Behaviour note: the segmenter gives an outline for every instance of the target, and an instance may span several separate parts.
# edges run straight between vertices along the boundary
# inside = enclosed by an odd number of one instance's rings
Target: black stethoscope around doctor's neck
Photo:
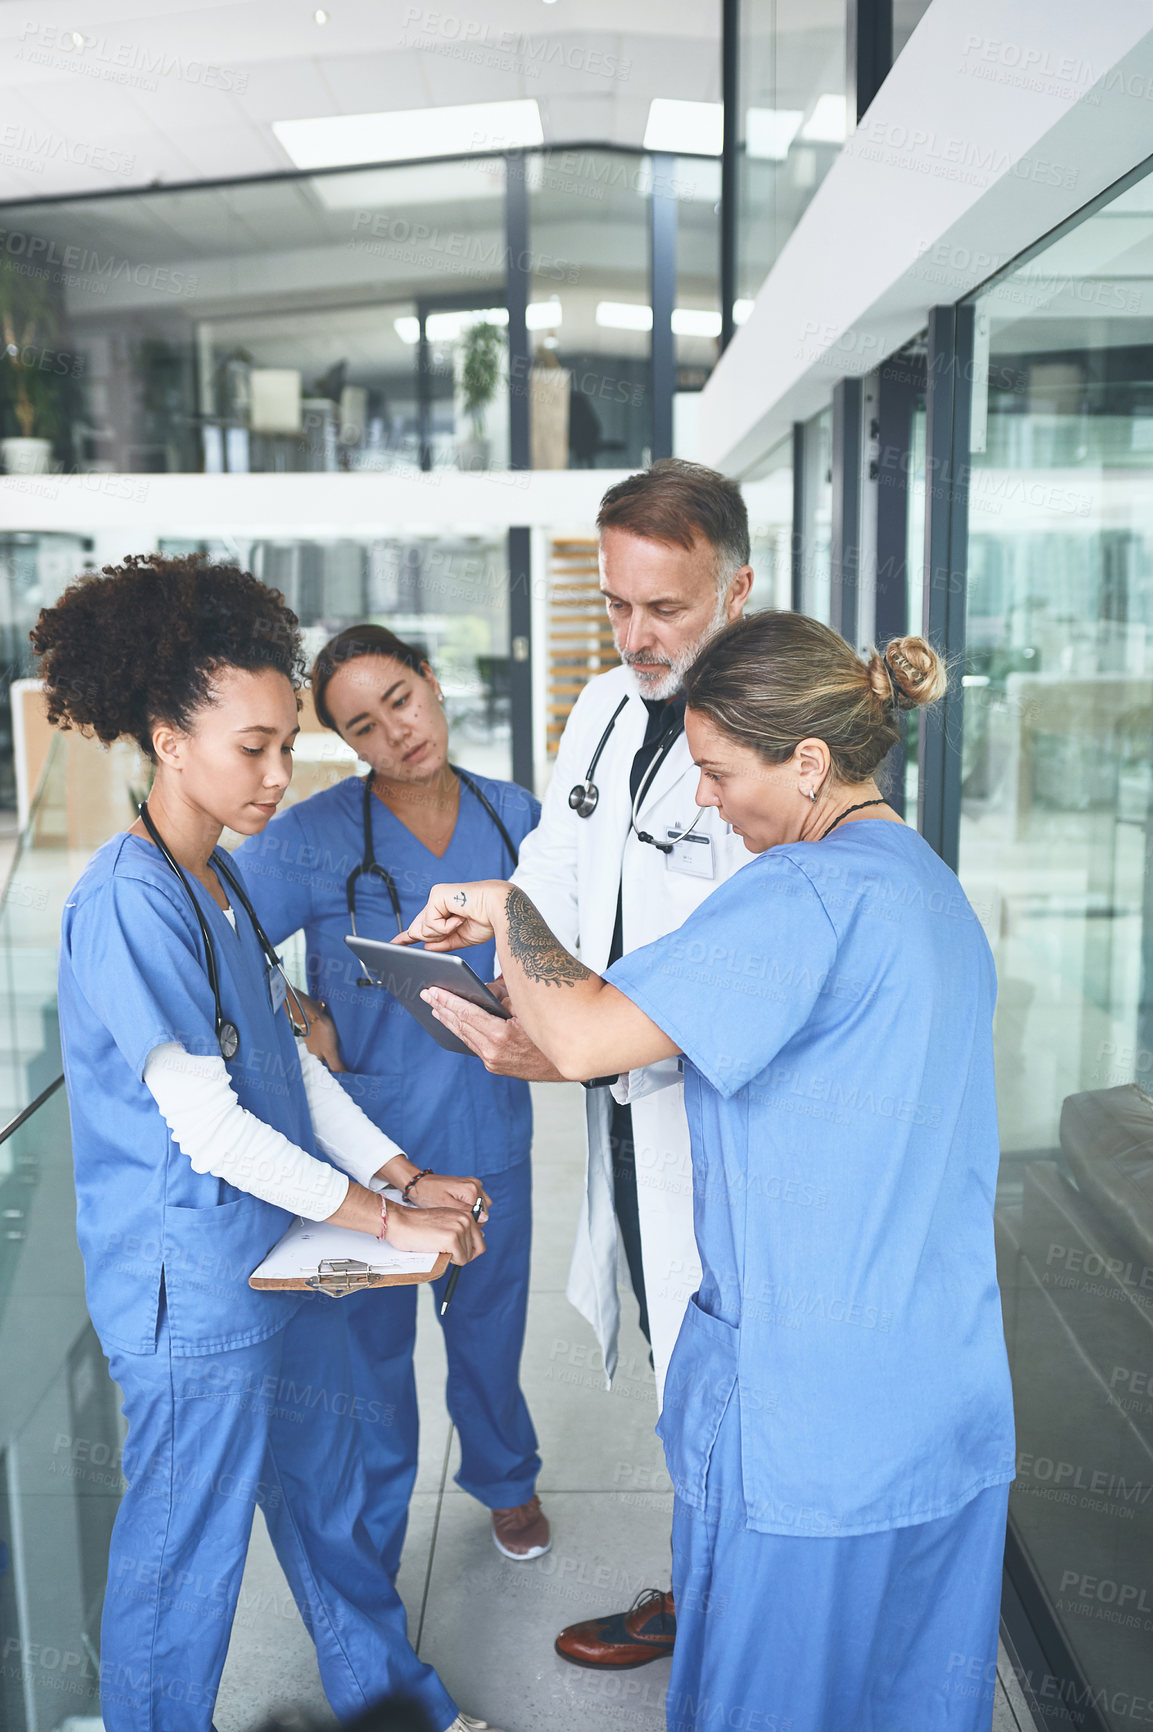
[[[405,930],[398,889],[392,875],[376,860],[372,832],[372,806],[374,773],[370,772],[364,781],[362,806],[364,846],[362,861],[350,872],[346,881],[346,902],[351,935],[357,937],[355,906],[356,885],[362,876],[376,877],[386,886],[398,932]],[[495,807],[469,775],[457,766],[448,765],[463,786],[467,787],[491,818],[510,856],[513,868],[517,865],[519,856],[516,845]],[[374,986],[378,984],[366,974],[356,983],[360,986]]]
[[[206,971],[214,1001],[215,1034],[222,1058],[229,1061],[237,1055],[240,1045],[240,1034],[237,1025],[223,1015],[215,947],[206,920],[186,875],[158,831],[145,802],[139,805],[139,815],[152,841],[169,867],[182,884],[196,918],[205,948]],[[285,975],[281,962],[265,932],[246,893],[219,853],[214,848],[209,863],[227,886],[232,900],[239,903],[248,917],[271,974],[278,973],[284,984],[286,1000],[295,1005],[296,1015],[290,1014],[294,1035],[306,1038],[311,1025],[297,994]]]
[[[659,770],[683,731],[683,718],[661,737],[652,761],[640,783],[630,808],[630,828],[641,842],[651,845],[664,854],[671,855],[676,845],[691,835],[704,814],[704,808],[700,809],[690,826],[662,842],[637,826],[637,816]],[[613,712],[596,747],[583,782],[574,785],[568,796],[568,805],[582,819],[591,818],[599,803],[600,792],[594,779],[598,763],[613,733],[617,720],[630,701],[627,695]]]

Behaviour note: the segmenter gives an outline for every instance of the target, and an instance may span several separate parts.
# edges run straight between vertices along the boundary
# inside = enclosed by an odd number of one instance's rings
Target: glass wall
[[[275,179],[218,187],[9,207],[0,241],[0,303],[22,343],[0,356],[0,463],[9,474],[46,472],[189,473],[507,468],[508,425],[506,164],[499,156]],[[528,271],[533,467],[638,466],[651,441],[649,253],[651,158],[639,153],[578,150],[528,153],[530,218],[527,249],[513,264]],[[668,189],[678,203],[678,360],[698,389],[716,354],[719,167],[714,161],[677,157]]]
[[[846,0],[742,0],[738,64],[740,127],[737,224],[737,302],[752,301],[851,130],[846,107]]]
[[[929,8],[930,0],[892,0],[892,48],[894,62],[905,46],[920,20]]]
[[[58,596],[69,581],[88,565],[91,542],[72,534],[48,534],[0,533],[0,678],[0,811],[17,807],[11,691],[13,681],[35,676],[34,659],[28,637],[41,607]],[[35,478],[29,478],[28,486],[36,487]]]
[[[803,431],[801,521],[796,527],[801,555],[801,611],[826,623],[830,620],[831,596],[831,543],[833,488],[832,455],[833,411],[831,405],[805,423]]]
[[[560,461],[533,467],[623,468],[639,466],[651,441],[649,218],[652,175],[649,159],[610,151],[578,150],[543,153],[529,160],[529,226],[532,267],[530,342],[534,351],[532,410],[533,439],[542,455],[542,443],[551,443]]]
[[[743,489],[749,510],[752,564],[755,578],[748,602],[749,612],[767,608],[790,609],[792,604],[793,492],[794,480],[792,438],[790,434],[774,448],[758,473],[758,478]]]
[[[288,534],[275,540],[187,541],[161,537],[158,551],[172,553],[201,551],[241,566],[283,593],[301,621],[308,663],[329,638],[350,624],[380,622],[426,651],[444,693],[452,760],[482,774],[511,779],[507,538],[477,534],[348,538],[337,540],[305,539]],[[296,764],[289,800],[306,796],[325,780],[351,772],[356,761],[332,735],[315,730],[311,710],[306,710],[305,731],[295,751]]]
[[[997,1204],[997,1238],[1017,1407],[1019,1461],[1010,1512],[1019,1579],[1034,1583],[1074,1662],[1046,1691],[1079,1724],[1100,1723],[1114,1732],[1149,1719],[1153,1687],[1153,529],[1153,179],[1137,184],[1001,279],[976,301],[960,873],[994,947],[1000,981],[996,1034],[1002,1162]]]

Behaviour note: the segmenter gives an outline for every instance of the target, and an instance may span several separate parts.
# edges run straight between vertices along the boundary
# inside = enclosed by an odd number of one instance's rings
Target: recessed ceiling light
[[[455,342],[471,325],[484,321],[503,328],[508,324],[508,308],[497,308],[431,313],[426,316],[426,335],[430,342]],[[527,329],[554,329],[562,324],[562,308],[556,299],[545,302],[530,303],[526,310]],[[393,321],[396,332],[405,343],[413,345],[419,341],[419,319],[413,315],[401,315]]]
[[[313,12],[314,22],[318,25],[325,25],[329,20],[329,14],[324,8],[318,8]]]
[[[804,118],[803,111],[749,108],[745,116],[745,142],[747,155],[751,158],[782,161],[787,158],[789,148],[799,129]]]
[[[844,94],[825,93],[819,96],[808,120],[801,130],[800,135],[805,141],[842,144],[847,136],[847,103]]]
[[[531,330],[554,329],[560,326],[564,320],[560,300],[554,297],[547,301],[529,303],[526,309],[526,327]]]
[[[723,125],[723,104],[660,98],[653,98],[642,144],[649,150],[720,156],[722,151]]]
[[[535,99],[518,100],[273,122],[271,128],[295,166],[306,170],[368,163],[487,152],[538,145],[544,143],[539,108]]]
[[[602,301],[597,304],[595,312],[595,323],[602,327],[635,331],[651,331],[653,319],[652,306],[629,303]]]
[[[595,322],[600,327],[641,332],[652,331],[653,315],[651,306],[639,304],[602,301],[596,304]],[[674,334],[685,336],[718,337],[721,331],[721,316],[718,311],[686,308],[674,308],[671,317],[671,326]]]
[[[689,337],[715,338],[720,336],[722,323],[720,311],[680,308],[674,308],[671,318],[671,327],[674,334]]]
[[[488,309],[431,313],[426,316],[426,337],[431,342],[455,342],[469,326],[484,321],[502,327],[508,324],[507,308],[490,308]],[[394,328],[403,342],[414,346],[419,340],[419,319],[411,314],[394,319]]]
[[[746,323],[753,309],[754,303],[752,299],[739,299],[734,301],[732,310],[734,324],[740,326]]]

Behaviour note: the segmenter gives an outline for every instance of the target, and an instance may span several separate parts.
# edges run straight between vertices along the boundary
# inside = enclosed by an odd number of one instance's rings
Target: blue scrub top
[[[695,1225],[703,1272],[672,1356],[660,1429],[677,1495],[705,1515],[762,1533],[842,1537],[946,1517],[987,1486],[1013,1478],[1013,1413],[994,1257],[993,1204],[999,1153],[991,1037],[996,978],[987,940],[955,876],[911,828],[863,819],[819,842],[776,847],[743,866],[674,933],[621,959],[605,975],[682,1048],[692,1146]]]
[[[274,945],[303,927],[307,954],[307,991],[329,1003],[347,1070],[338,1079],[371,1119],[419,1165],[450,1173],[497,1174],[529,1158],[532,1109],[527,1082],[488,1073],[478,1057],[443,1050],[390,993],[356,984],[363,971],[344,941],[349,931],[346,877],[363,859],[363,781],[354,775],[290,808],[238,850],[258,915]],[[370,803],[374,857],[395,879],[405,926],[419,913],[435,883],[509,877],[514,865],[491,816],[462,782],[458,820],[445,855],[435,856],[375,796]],[[475,777],[517,845],[539,822],[540,802],[516,784]],[[356,928],[360,936],[390,940],[398,930],[387,889],[378,877],[365,874],[356,882]],[[492,942],[457,952],[483,980],[493,979],[495,952]]]
[[[202,938],[184,890],[153,844],[122,833],[101,847],[70,894],[63,916],[59,984],[60,1025],[72,1129],[80,1246],[84,1259],[88,1309],[103,1346],[136,1353],[154,1353],[162,1280],[174,1353],[188,1355],[247,1345],[283,1329],[303,1300],[297,1293],[256,1293],[247,1278],[291,1223],[290,1214],[210,1175],[195,1173],[142,1080],[147,1057],[156,1046],[177,1040],[190,1054],[220,1056]],[[294,1037],[286,1014],[273,1010],[265,961],[247,915],[237,907],[235,931],[203,886],[189,880],[214,940],[224,1018],[238,1025],[241,1045],[227,1068],[240,1105],[318,1158]]]

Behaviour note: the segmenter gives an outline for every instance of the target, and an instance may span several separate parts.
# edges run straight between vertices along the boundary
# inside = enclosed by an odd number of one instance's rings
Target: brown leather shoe
[[[672,1654],[676,1625],[673,1593],[652,1589],[639,1594],[628,1611],[585,1621],[567,1627],[556,1637],[555,1650],[563,1658],[576,1665],[593,1669],[623,1670],[635,1668]]]
[[[492,1511],[492,1536],[498,1550],[506,1557],[516,1561],[528,1561],[544,1554],[551,1548],[551,1537],[549,1523],[541,1508],[539,1498],[535,1495],[527,1502],[515,1508]]]

